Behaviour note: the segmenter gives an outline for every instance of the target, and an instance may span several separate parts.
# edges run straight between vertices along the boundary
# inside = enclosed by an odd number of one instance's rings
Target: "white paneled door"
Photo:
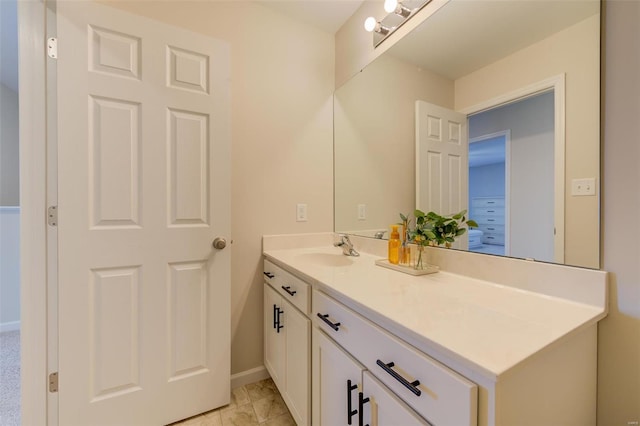
[[[59,292],[58,307],[59,333],[59,425],[155,425],[166,424],[228,403],[230,379],[230,249],[214,250],[213,238],[230,236],[229,48],[225,43],[92,2],[58,1],[57,8],[58,59],[57,68]]]
[[[454,214],[468,208],[468,128],[466,115],[420,100],[416,100],[416,207],[424,212],[433,211],[442,215]],[[460,249],[468,249],[468,238],[462,238],[455,242],[453,247]]]

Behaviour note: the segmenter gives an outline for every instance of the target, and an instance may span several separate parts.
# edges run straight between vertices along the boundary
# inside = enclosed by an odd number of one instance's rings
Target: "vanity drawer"
[[[504,215],[504,209],[503,207],[497,208],[499,207],[479,207],[473,209],[473,215],[476,216],[484,216],[499,217],[503,217]]]
[[[491,225],[484,224],[480,226],[479,225],[479,229],[483,231],[483,233],[491,233],[504,234],[505,230],[505,226],[503,225],[495,225],[491,224]]]
[[[309,314],[311,290],[309,284],[296,277],[268,260],[264,260],[264,280],[268,283],[287,300],[289,300],[292,304],[306,315]]]
[[[484,215],[478,215],[471,218],[476,221],[481,228],[486,228],[482,225],[500,225],[504,226],[504,216],[496,215],[492,216]]]
[[[505,241],[505,237],[504,233],[488,232],[484,232],[482,240],[484,244],[504,245]]]
[[[480,197],[472,199],[472,208],[491,207],[504,207],[505,203],[504,202],[504,198],[500,197],[487,197],[485,198]]]
[[[432,358],[405,343],[335,300],[320,292],[314,290],[312,317],[318,327],[322,329],[360,362],[366,366],[368,370],[418,413],[434,425],[477,425],[477,386]]]

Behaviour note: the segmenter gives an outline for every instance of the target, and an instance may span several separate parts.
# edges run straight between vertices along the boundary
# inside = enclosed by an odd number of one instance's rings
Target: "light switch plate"
[[[582,178],[578,179],[572,179],[572,185],[571,196],[592,196],[596,195],[596,178]]]
[[[297,204],[296,207],[296,221],[301,222],[305,222],[308,220],[307,217],[307,204]]]
[[[358,220],[366,220],[366,204],[358,204]]]

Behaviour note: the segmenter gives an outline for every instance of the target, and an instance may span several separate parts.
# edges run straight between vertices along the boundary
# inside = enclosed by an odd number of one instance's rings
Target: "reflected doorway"
[[[470,147],[469,167],[469,203],[470,217],[478,222],[480,234],[469,237],[475,246],[474,251],[552,262],[557,261],[555,248],[556,240],[555,218],[564,206],[556,201],[556,194],[563,195],[562,179],[556,179],[555,106],[554,89],[549,89],[468,116],[468,123]]]

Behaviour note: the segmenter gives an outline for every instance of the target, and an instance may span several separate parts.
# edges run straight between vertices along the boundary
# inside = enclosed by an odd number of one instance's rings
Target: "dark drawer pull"
[[[395,365],[393,361],[387,364],[378,359],[375,363],[382,368],[389,374],[393,377],[408,389],[417,396],[421,396],[421,391],[416,387],[420,385],[420,380],[417,380],[410,382],[395,371],[391,368]]]
[[[266,276],[270,279],[274,278],[276,276],[273,273],[269,272],[264,272],[265,277]]]
[[[286,291],[289,295],[293,296],[298,292],[294,290],[292,291],[290,286],[281,286],[282,289]]]
[[[364,396],[363,392],[359,392],[359,404],[358,408],[359,412],[358,411],[359,421],[359,426],[370,426],[368,424],[364,425],[364,404],[369,402],[371,398],[364,398]]]
[[[487,210],[488,213],[493,213],[496,211],[494,210]]]
[[[327,314],[322,315],[324,314],[317,313],[317,316],[321,319],[334,330],[337,331],[339,331],[339,327],[341,324],[340,322],[334,323],[333,323],[328,319],[329,315]]]
[[[352,424],[352,416],[358,413],[358,410],[352,410],[351,391],[357,389],[358,385],[352,385],[352,384],[351,380],[347,380],[347,424],[350,425]]]

